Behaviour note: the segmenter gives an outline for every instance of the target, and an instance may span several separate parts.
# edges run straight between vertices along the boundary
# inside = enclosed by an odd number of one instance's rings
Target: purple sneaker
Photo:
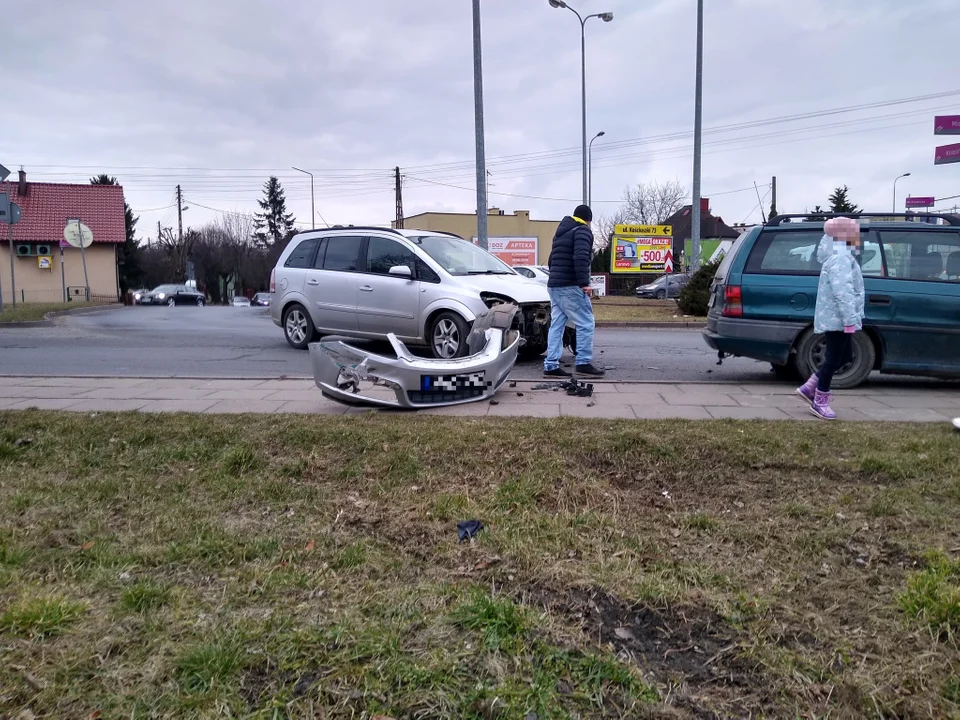
[[[835,420],[837,416],[830,406],[830,393],[826,393],[816,390],[814,398],[810,410],[816,417],[827,420]]]
[[[801,387],[797,388],[796,393],[806,401],[811,404],[814,402],[818,379],[817,375],[813,374]]]

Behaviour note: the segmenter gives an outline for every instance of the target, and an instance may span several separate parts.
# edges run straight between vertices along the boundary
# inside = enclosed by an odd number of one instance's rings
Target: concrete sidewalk
[[[350,414],[369,410],[349,407],[323,398],[311,379],[188,379],[29,377],[0,376],[0,410],[33,408],[89,412],[137,411],[150,412]],[[518,381],[514,387],[503,387],[494,400],[420,412],[461,416],[506,416],[647,419],[761,419],[766,420],[813,419],[790,385],[596,383],[592,398],[569,397],[562,391],[534,387],[556,384],[543,381]],[[873,386],[866,389],[836,392],[834,407],[842,420],[865,421],[944,422],[960,415],[960,389],[948,385],[940,389]]]

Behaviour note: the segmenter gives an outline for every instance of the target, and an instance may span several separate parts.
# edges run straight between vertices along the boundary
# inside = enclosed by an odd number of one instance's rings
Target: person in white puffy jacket
[[[860,247],[860,227],[855,219],[841,217],[828,220],[824,226],[824,235],[818,247],[817,257],[822,266],[817,294],[814,327],[816,333],[825,335],[826,347],[825,357],[819,369],[796,392],[810,403],[811,412],[819,418],[833,421],[837,416],[830,406],[832,379],[837,370],[852,361],[852,340],[855,333],[861,330],[864,316],[864,286],[861,268],[856,256]]]

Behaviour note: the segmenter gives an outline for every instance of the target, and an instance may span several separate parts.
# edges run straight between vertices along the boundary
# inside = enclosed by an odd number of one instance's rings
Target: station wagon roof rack
[[[905,221],[929,218],[940,218],[949,226],[960,226],[960,217],[951,214],[935,213],[919,213],[915,212],[903,213],[878,213],[858,212],[854,213],[808,212],[806,213],[779,214],[767,220],[764,226],[777,226],[792,219],[800,219],[800,221],[819,222],[821,218],[824,220],[836,217],[863,218],[904,218]]]

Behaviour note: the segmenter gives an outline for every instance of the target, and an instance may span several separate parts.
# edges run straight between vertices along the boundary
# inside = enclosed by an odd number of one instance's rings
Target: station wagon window
[[[309,238],[300,242],[293,250],[284,263],[284,267],[292,268],[305,269],[312,267],[314,255],[316,251],[319,239],[315,238]]]
[[[960,233],[953,231],[898,231],[881,231],[880,235],[887,261],[889,278],[926,281],[960,282]]]
[[[821,266],[817,259],[817,248],[823,236],[821,230],[807,231],[767,231],[762,233],[755,244],[746,263],[745,272],[751,274],[819,275]]]
[[[388,275],[391,268],[397,266],[404,266],[409,268],[411,273],[415,273],[415,254],[408,248],[395,241],[379,237],[370,237],[368,241],[367,260],[366,270],[370,273]]]
[[[326,249],[323,266],[324,270],[347,271],[358,271],[359,256],[362,243],[362,238],[358,236],[335,236],[327,238]]]

